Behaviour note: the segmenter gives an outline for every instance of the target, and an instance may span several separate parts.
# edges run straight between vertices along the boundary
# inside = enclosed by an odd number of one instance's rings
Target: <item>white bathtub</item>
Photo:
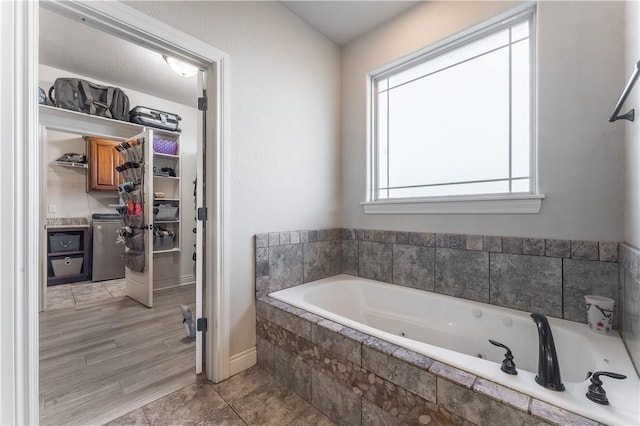
[[[619,335],[605,336],[592,333],[585,324],[549,318],[558,355],[562,379],[567,389],[563,392],[551,391],[536,384],[534,380],[537,371],[538,337],[536,326],[528,313],[346,275],[339,275],[272,293],[271,297],[373,336],[377,337],[522,392],[536,398],[606,424],[625,425],[640,425],[640,382]],[[590,402],[585,396],[589,382],[585,379],[589,371],[609,371],[627,375],[627,380],[617,380],[601,377],[611,405],[605,406]],[[513,352],[518,373],[515,377],[499,370],[505,351],[490,344],[487,339],[496,340],[509,346]]]

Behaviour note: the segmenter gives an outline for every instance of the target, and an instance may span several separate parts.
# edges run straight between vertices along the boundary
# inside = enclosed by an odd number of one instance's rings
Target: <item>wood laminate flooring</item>
[[[193,309],[195,301],[195,285],[187,286],[154,292],[154,307],[150,309],[127,297],[115,297],[40,313],[40,423],[44,425],[102,424],[195,382],[195,342],[186,338],[179,304],[185,304]]]

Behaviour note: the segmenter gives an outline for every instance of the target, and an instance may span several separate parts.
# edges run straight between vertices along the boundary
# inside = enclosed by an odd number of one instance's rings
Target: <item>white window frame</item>
[[[368,120],[367,133],[367,188],[366,201],[361,203],[366,214],[444,214],[525,213],[539,213],[544,195],[538,192],[537,179],[536,132],[536,72],[531,73],[530,126],[530,194],[521,194],[457,195],[453,196],[377,199],[377,162],[375,100],[375,79],[394,70],[408,67],[479,39],[491,33],[510,26],[526,17],[531,18],[530,35],[531,69],[536,70],[536,3],[525,3],[483,22],[373,71],[368,74],[367,95],[367,114]]]

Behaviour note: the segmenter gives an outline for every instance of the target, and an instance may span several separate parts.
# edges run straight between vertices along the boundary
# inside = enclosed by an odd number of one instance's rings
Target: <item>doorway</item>
[[[209,170],[206,183],[210,196],[207,204],[209,220],[205,224],[208,249],[204,261],[211,266],[204,281],[207,299],[203,316],[211,318],[209,332],[213,337],[207,341],[206,369],[209,380],[218,381],[228,377],[228,322],[226,315],[228,293],[225,263],[229,262],[224,256],[228,242],[224,238],[228,220],[228,207],[224,205],[228,197],[227,143],[228,139],[228,58],[216,49],[149,18],[129,7],[118,3],[101,4],[47,3],[45,7],[70,18],[80,20],[95,28],[100,29],[127,40],[179,58],[207,70],[208,78],[205,85],[210,96],[207,118],[207,133],[210,145],[205,161]],[[8,313],[15,322],[15,328],[24,338],[8,342],[19,353],[24,354],[23,361],[17,360],[11,365],[16,377],[3,385],[2,391],[13,390],[15,398],[5,399],[3,406],[10,403],[13,408],[12,423],[36,423],[38,418],[38,338],[37,311],[40,277],[37,273],[24,274],[19,271],[39,271],[37,256],[26,252],[40,253],[43,245],[41,234],[43,213],[41,172],[32,173],[32,168],[42,170],[45,164],[38,151],[38,116],[36,100],[28,96],[10,98],[15,112],[21,119],[12,121],[11,130],[20,135],[30,135],[25,141],[25,149],[33,155],[28,159],[32,166],[18,167],[14,173],[19,201],[10,223],[19,224],[14,232],[25,243],[17,245],[18,257],[11,270],[16,277],[12,288],[18,289],[12,298],[16,310]],[[37,21],[37,5],[25,5],[15,2],[3,9],[3,13],[10,7],[17,9],[11,31],[20,36],[15,39],[15,48],[8,60],[18,69],[25,67],[30,70],[20,81],[16,93],[37,93],[37,81],[33,74],[38,64],[37,46],[38,32],[32,27]],[[20,161],[23,150],[10,153],[17,165]],[[12,74],[12,79],[19,78]]]

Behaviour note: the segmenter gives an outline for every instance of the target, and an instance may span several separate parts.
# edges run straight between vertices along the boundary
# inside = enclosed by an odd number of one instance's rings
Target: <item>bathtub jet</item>
[[[556,391],[564,391],[565,387],[561,379],[559,363],[552,332],[547,319],[544,315],[537,313],[532,313],[531,317],[537,326],[539,343],[538,364],[538,371],[534,381],[545,388]]]

